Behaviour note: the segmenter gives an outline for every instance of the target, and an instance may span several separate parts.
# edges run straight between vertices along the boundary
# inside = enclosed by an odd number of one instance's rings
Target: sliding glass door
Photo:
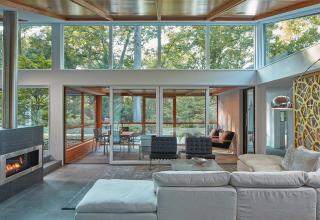
[[[185,145],[185,138],[189,136],[206,136],[206,89],[192,89],[179,89],[163,88],[162,91],[162,135],[166,135],[173,136],[177,137],[177,141],[179,145]]]
[[[110,110],[112,133],[110,159],[111,163],[120,163],[125,164],[136,163],[136,164],[149,162],[149,156],[151,149],[151,139],[152,135],[172,136],[177,137],[178,147],[178,151],[183,151],[186,137],[191,136],[206,136],[209,125],[209,105],[210,101],[209,92],[209,88],[206,87],[188,88],[150,87],[112,87],[110,93]]]
[[[157,135],[157,88],[145,88],[113,88],[113,106],[112,110],[113,120],[113,134],[112,161],[148,161],[151,145],[151,135]]]

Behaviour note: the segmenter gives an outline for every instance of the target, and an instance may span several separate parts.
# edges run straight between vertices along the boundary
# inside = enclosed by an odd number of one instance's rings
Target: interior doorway
[[[253,88],[243,89],[243,107],[244,105],[243,112],[243,117],[244,121],[243,126],[243,153],[246,154],[255,154],[255,89]]]

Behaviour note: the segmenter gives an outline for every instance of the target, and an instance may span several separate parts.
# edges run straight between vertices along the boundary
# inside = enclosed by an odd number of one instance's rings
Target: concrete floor
[[[157,172],[161,170],[167,170],[171,168],[168,166],[153,166],[153,171],[149,171],[149,165],[143,165],[134,166],[124,165],[91,164],[70,164],[59,169],[45,177],[43,183],[35,185],[23,191],[0,204],[0,220],[16,220],[20,219],[25,220],[73,220],[75,213],[73,210],[62,210],[61,208],[71,199],[84,187],[89,183],[101,178],[106,179],[116,178],[119,179],[151,179],[152,175],[152,172]],[[220,164],[224,169],[231,171],[235,170],[235,164]]]

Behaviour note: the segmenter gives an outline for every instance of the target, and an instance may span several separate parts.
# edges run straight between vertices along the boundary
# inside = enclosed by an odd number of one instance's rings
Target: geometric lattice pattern
[[[294,102],[295,134],[295,146],[297,147],[302,145],[309,149],[320,151],[320,72],[304,75],[303,77],[294,80]]]

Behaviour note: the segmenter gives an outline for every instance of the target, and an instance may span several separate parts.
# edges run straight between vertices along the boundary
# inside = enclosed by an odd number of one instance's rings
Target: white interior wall
[[[218,110],[219,114],[218,117],[219,125],[223,130],[227,130],[235,132],[237,137],[234,143],[237,147],[237,154],[241,154],[243,150],[242,137],[242,90],[240,89],[233,89],[235,90],[230,90],[221,94],[218,95]]]

